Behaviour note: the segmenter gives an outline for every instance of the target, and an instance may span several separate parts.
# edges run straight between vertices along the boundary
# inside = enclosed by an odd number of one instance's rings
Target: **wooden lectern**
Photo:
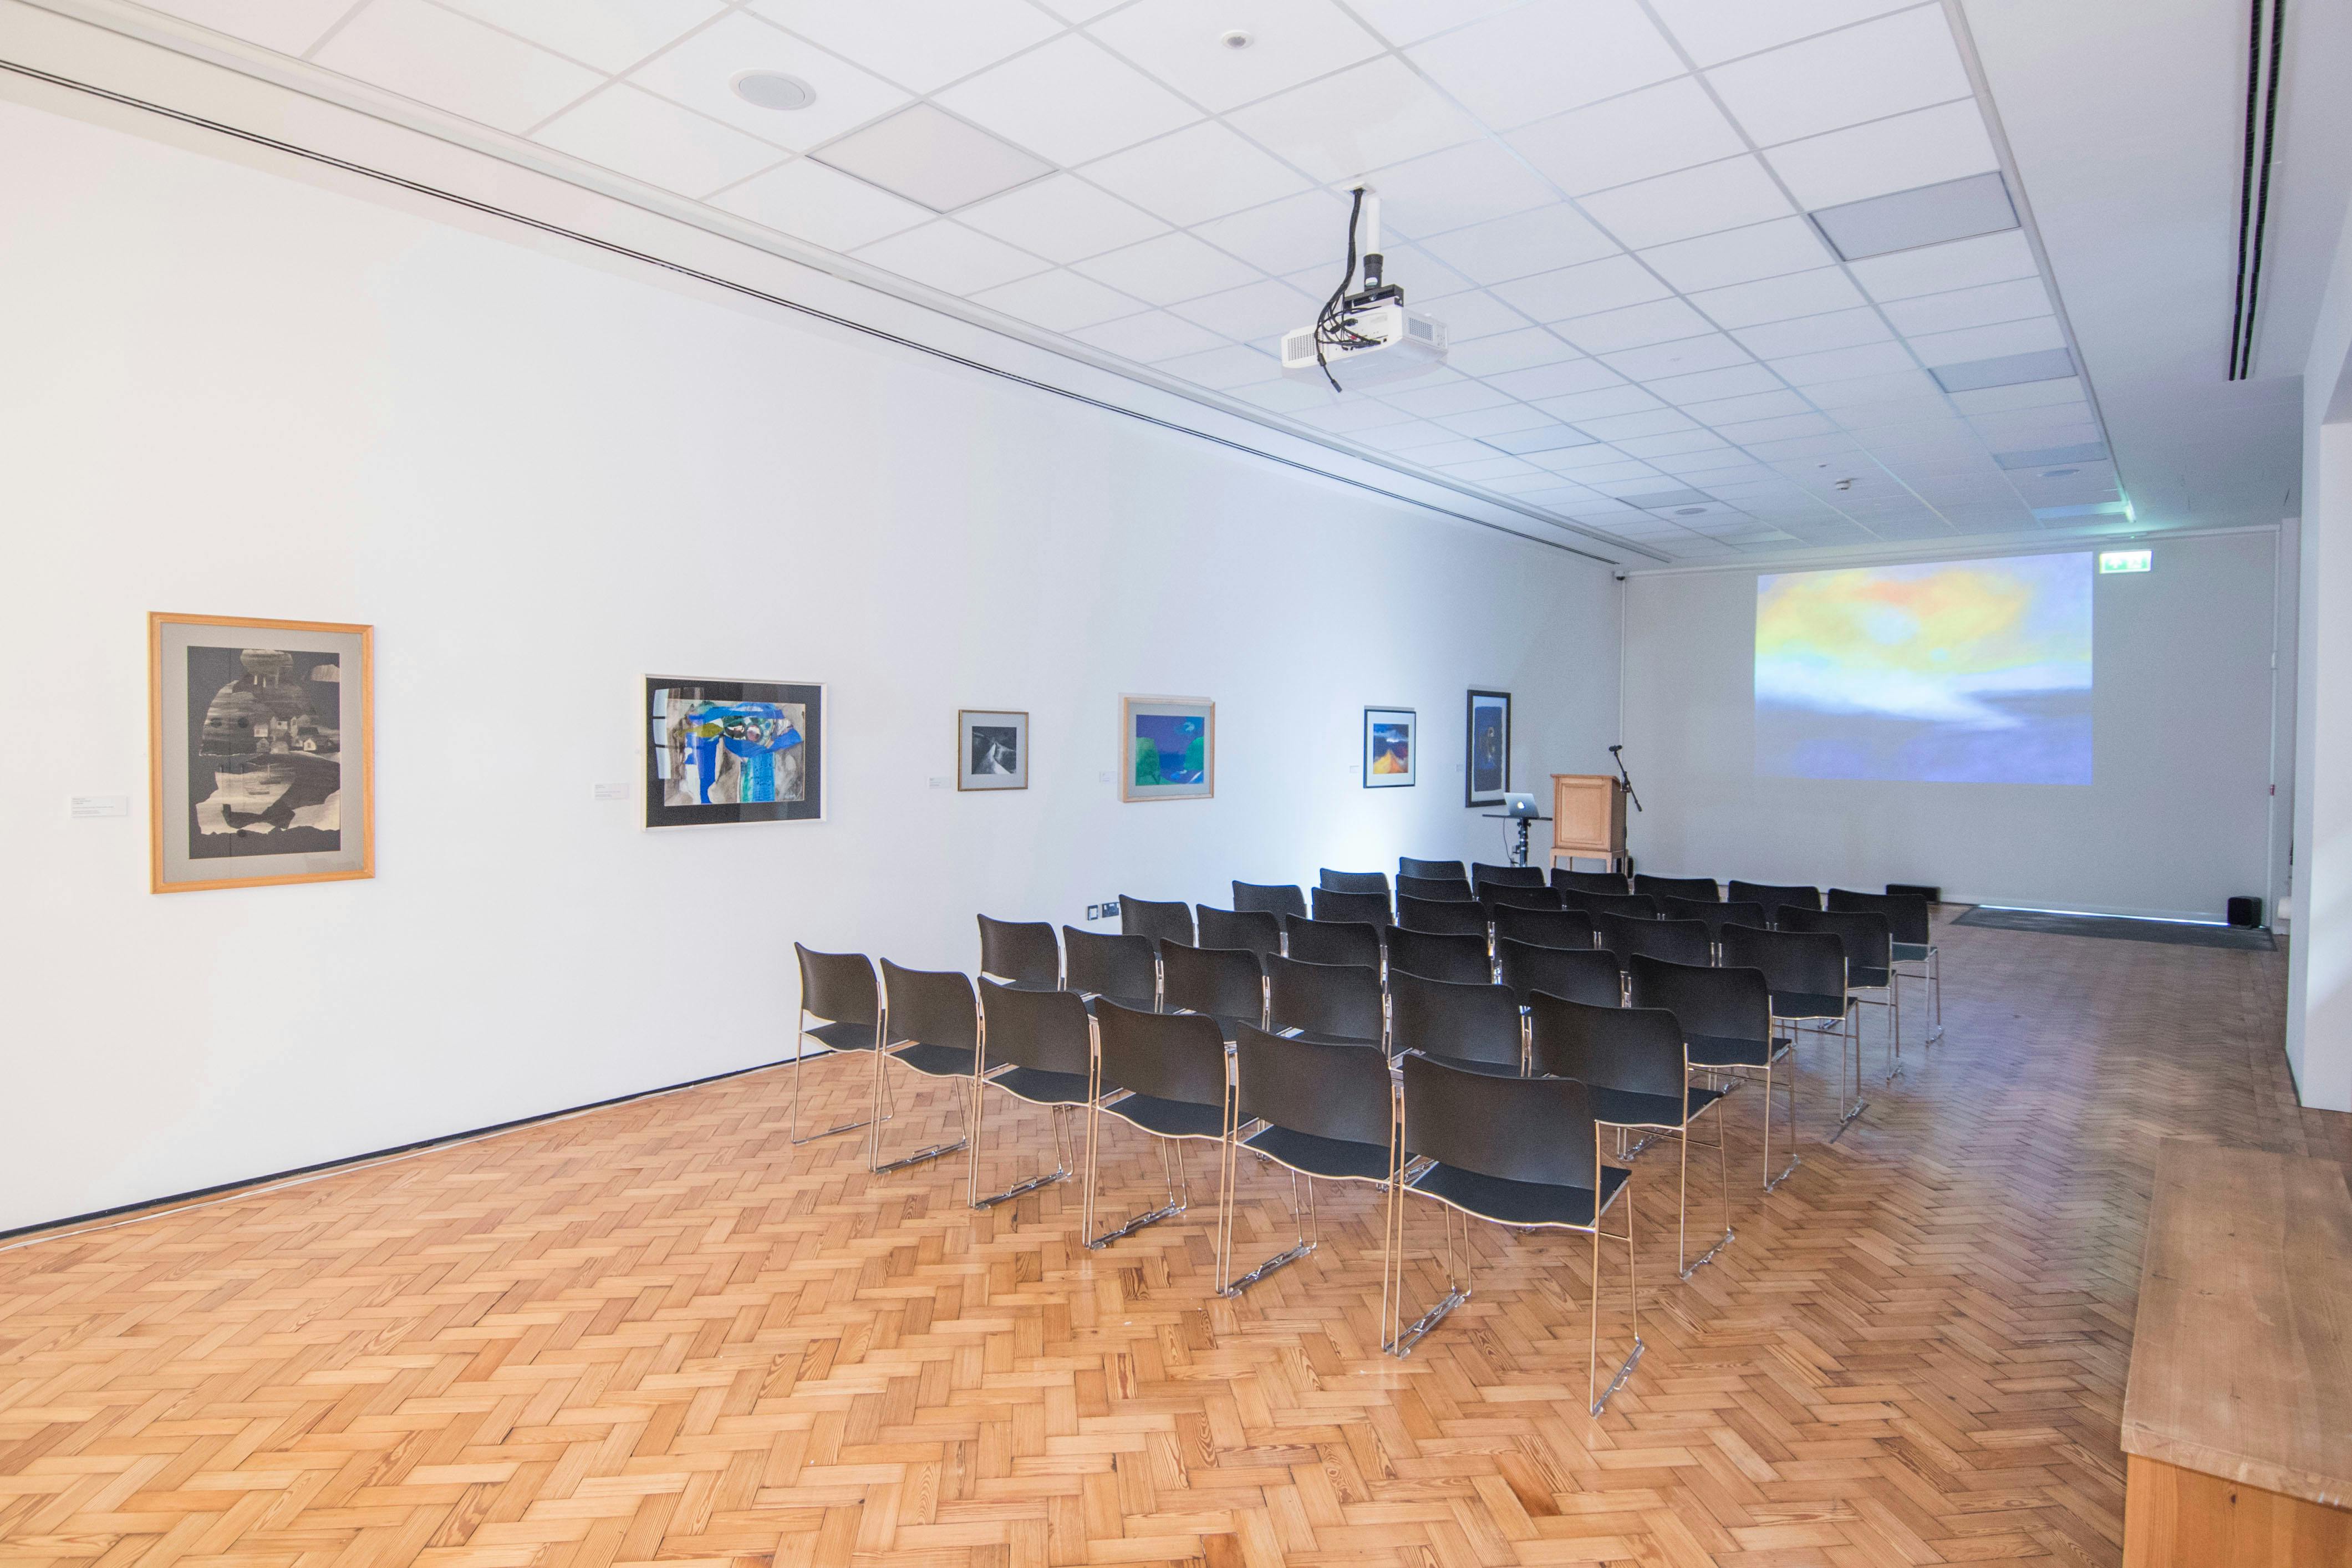
[[[1625,857],[1625,791],[1616,775],[1556,774],[1552,775],[1554,834],[1551,859],[1600,858],[1612,870],[1622,870]]]

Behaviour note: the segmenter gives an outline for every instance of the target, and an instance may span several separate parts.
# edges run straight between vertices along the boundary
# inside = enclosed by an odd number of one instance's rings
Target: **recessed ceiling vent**
[[[2235,290],[2228,380],[2244,380],[2251,373],[2274,139],[2285,0],[2250,0],[2249,47]]]

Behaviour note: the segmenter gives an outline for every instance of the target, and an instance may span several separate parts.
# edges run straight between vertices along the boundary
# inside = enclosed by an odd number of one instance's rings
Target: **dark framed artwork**
[[[1499,805],[1510,788],[1511,719],[1511,693],[1471,689],[1467,693],[1466,714],[1465,806]]]
[[[823,816],[824,686],[812,683],[648,676],[644,685],[646,742],[644,785],[646,827],[822,819]]]
[[[1411,787],[1417,783],[1418,745],[1417,715],[1412,709],[1367,707],[1363,711],[1363,788]]]
[[[962,710],[958,715],[958,790],[962,791],[1019,790],[1028,787],[1028,712],[1020,710]]]

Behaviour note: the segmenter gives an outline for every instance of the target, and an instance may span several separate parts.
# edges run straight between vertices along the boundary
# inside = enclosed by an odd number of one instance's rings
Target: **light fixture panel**
[[[927,102],[919,102],[821,148],[809,155],[820,163],[944,214],[1005,192],[1052,173],[1052,164]]]
[[[2070,350],[2059,348],[1934,367],[1929,373],[1948,394],[2071,377],[2078,374]]]
[[[1990,172],[1817,210],[1809,216],[1841,258],[1849,262],[1896,252],[1916,249],[2019,227],[2018,216],[2000,172]]]

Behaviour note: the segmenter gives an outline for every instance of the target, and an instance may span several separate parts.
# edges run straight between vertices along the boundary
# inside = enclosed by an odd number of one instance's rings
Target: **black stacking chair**
[[[1391,1209],[1399,1122],[1398,1105],[1386,1056],[1363,1045],[1320,1042],[1244,1027],[1236,1044],[1236,1144],[1225,1184],[1219,1262],[1220,1293],[1234,1297],[1277,1268],[1311,1253],[1320,1245],[1314,1184],[1318,1180],[1365,1183],[1390,1187]],[[1269,1257],[1235,1279],[1233,1272],[1236,1239],[1238,1154],[1246,1149],[1292,1173],[1292,1212],[1297,1223],[1297,1240],[1288,1249]],[[1389,1333],[1387,1234],[1393,1226],[1383,1224],[1383,1349]],[[1307,1177],[1304,1205],[1298,1195],[1299,1176]]]
[[[1940,1012],[1940,954],[1934,939],[1927,900],[1916,895],[1872,894],[1832,889],[1825,896],[1830,912],[1883,913],[1890,921],[1894,971],[1897,979],[1911,978],[1923,982],[1927,1021],[1922,1047],[1930,1047],[1943,1037]]]
[[[1065,926],[1062,931],[1066,959],[1066,984],[1067,990],[1080,994],[1091,1010],[1097,1001],[1106,999],[1142,1012],[1156,1010],[1159,1005],[1159,966],[1155,944],[1147,937],[1089,932]]]
[[[969,1203],[973,1209],[992,1206],[1071,1176],[1077,1163],[1072,1119],[1089,1101],[1093,1070],[1091,1019],[1081,998],[1070,991],[1044,991],[1001,984],[983,979],[979,983],[980,1037],[969,1162]],[[991,1089],[1049,1110],[1055,1159],[1054,1170],[1020,1180],[1000,1192],[983,1196],[979,1189],[985,1105]]]
[[[1754,967],[1694,967],[1637,954],[1631,961],[1629,1004],[1632,1007],[1663,1009],[1674,1015],[1682,1027],[1689,1065],[1710,1074],[1760,1079],[1763,1086],[1763,1188],[1769,1194],[1801,1163],[1795,1153],[1795,1068],[1790,1041],[1772,1031],[1770,992],[1763,971]],[[1770,1160],[1773,1080],[1776,1073],[1786,1081],[1790,1155],[1786,1167],[1774,1174]],[[1743,928],[1727,928],[1727,941]]]
[[[1624,981],[1615,955],[1597,948],[1559,949],[1499,938],[1496,946],[1502,984],[1510,989],[1522,1005],[1529,1005],[1532,995],[1539,993],[1595,1005],[1616,1006],[1622,1001]]]
[[[1404,1354],[1471,1293],[1467,1229],[1458,1280],[1454,1258],[1454,1214],[1516,1228],[1583,1231],[1592,1237],[1589,1394],[1591,1413],[1598,1415],[1642,1355],[1633,1242],[1633,1204],[1623,1204],[1633,1347],[1604,1392],[1597,1383],[1601,1221],[1623,1194],[1631,1173],[1603,1164],[1588,1086],[1570,1079],[1502,1079],[1444,1064],[1422,1055],[1401,1058],[1403,1103],[1402,1193],[1434,1199],[1445,1209],[1445,1297],[1394,1338],[1395,1353]],[[1396,1299],[1401,1317],[1403,1289],[1401,1228]]]
[[[1360,922],[1383,926],[1391,923],[1393,917],[1389,896],[1386,892],[1347,892],[1318,888],[1311,891],[1313,919],[1324,922]]]
[[[1444,879],[1400,876],[1396,880],[1395,890],[1399,900],[1411,897],[1429,901],[1476,902],[1475,896],[1466,879]]]
[[[1229,949],[1245,951],[1265,955],[1282,952],[1282,931],[1280,917],[1263,910],[1226,910],[1209,906],[1196,906],[1198,945],[1204,949]]]
[[[1712,900],[1696,900],[1665,898],[1655,900],[1661,921],[1696,921],[1707,926],[1711,941],[1719,943],[1723,928],[1736,923],[1762,929],[1768,923],[1765,912],[1759,905]]]
[[[980,974],[1026,989],[1049,991],[1062,988],[1061,956],[1051,922],[1011,922],[980,914],[978,921],[981,942]]]
[[[1517,998],[1507,987],[1492,984],[1460,984],[1425,978],[1392,968],[1388,984],[1391,1005],[1390,1051],[1396,1056],[1413,1050],[1452,1065],[1508,1077],[1522,1076],[1525,1069],[1523,1021]]]
[[[1409,931],[1486,936],[1488,922],[1485,910],[1478,902],[1434,901],[1400,893],[1397,899],[1397,926]]]
[[[1646,895],[1615,896],[1563,890],[1561,894],[1565,907],[1581,910],[1597,921],[1600,916],[1606,914],[1635,919],[1655,919],[1659,915],[1655,900]]]
[[[1164,902],[1121,896],[1119,900],[1122,934],[1146,937],[1156,942],[1191,945],[1195,942],[1192,908],[1184,902]]]
[[[1497,908],[1507,907],[1538,910],[1558,910],[1563,907],[1562,894],[1558,890],[1548,887],[1489,883],[1479,889],[1479,902],[1490,911]]]
[[[1775,1023],[1789,1025],[1792,1040],[1798,1028],[1808,1025],[1840,1035],[1840,1131],[1868,1106],[1861,1097],[1860,1043],[1857,1011],[1849,993],[1844,943],[1835,933],[1726,927],[1722,947],[1723,965],[1754,967],[1766,975]],[[1846,1090],[1846,1074],[1850,1054],[1855,1097],[1849,1102]],[[1784,906],[1783,914],[1797,914]]]
[[[1396,929],[1390,931],[1388,939],[1389,972],[1391,975],[1401,970],[1424,978],[1471,984],[1492,984],[1493,976],[1492,960],[1486,936]]]
[[[1814,888],[1788,885],[1757,884],[1735,879],[1728,883],[1727,901],[1753,903],[1761,907],[1770,918],[1781,906],[1818,910],[1822,907],[1821,891]]]
[[[1871,1005],[1885,1008],[1887,1026],[1885,1079],[1890,1083],[1901,1075],[1899,994],[1894,971],[1891,921],[1882,913],[1853,911],[1820,911],[1783,906],[1775,923],[1779,931],[1801,933],[1828,931],[1841,939],[1846,959],[1846,991],[1857,1006],[1856,1029],[1857,1078],[1859,1074],[1859,1006]]]
[[[1290,1032],[1328,1043],[1381,1045],[1386,1034],[1386,1007],[1377,966],[1317,963],[1288,958],[1265,959],[1268,994],[1268,1025],[1271,1032]]]
[[[793,1146],[866,1126],[865,1120],[849,1121],[802,1137],[797,1131],[800,1111],[802,1065],[812,1039],[824,1047],[824,1054],[878,1051],[881,1042],[881,1016],[878,987],[872,962],[864,954],[816,952],[795,942],[800,978],[799,1031],[795,1043],[793,1101],[787,1138]]]
[[[1257,885],[1236,880],[1232,883],[1234,908],[1238,911],[1272,913],[1278,918],[1294,915],[1302,918],[1307,917],[1307,908],[1304,893],[1295,885]]]
[[[1369,966],[1378,973],[1381,963],[1381,927],[1369,922],[1309,920],[1296,916],[1284,918],[1286,955],[1312,963]]]
[[[1234,1040],[1242,1024],[1265,1026],[1265,983],[1259,954],[1244,950],[1190,948],[1171,944],[1162,948],[1162,1011],[1200,1014],[1214,1019],[1226,1041]]]
[[[1492,912],[1496,939],[1570,949],[1583,949],[1594,946],[1595,931],[1591,914],[1580,910],[1531,910],[1496,904]]]
[[[978,1009],[971,981],[961,973],[911,970],[884,959],[881,963],[885,1034],[892,1045],[876,1057],[874,1106],[869,1131],[869,1171],[885,1174],[965,1149],[969,1139],[962,1134],[950,1143],[932,1145],[886,1163],[880,1160],[879,1128],[884,1117],[884,1065],[893,1061],[924,1077],[949,1080],[958,1127],[967,1128],[978,1057]]]
[[[1318,869],[1318,886],[1325,890],[1350,893],[1377,893],[1385,897],[1390,891],[1390,883],[1386,873],[1377,871],[1360,872],[1338,870],[1326,868]]]
[[[1541,868],[1491,865],[1485,863],[1474,863],[1471,868],[1471,879],[1474,890],[1483,894],[1489,886],[1538,887],[1545,885],[1545,874]]]
[[[1554,866],[1550,874],[1549,883],[1555,889],[1622,897],[1631,891],[1626,877],[1614,872],[1581,872]]]
[[[1399,877],[1441,879],[1463,883],[1466,887],[1469,879],[1465,863],[1460,860],[1429,860],[1400,856],[1399,864]]]
[[[1594,1116],[1603,1124],[1648,1137],[1671,1132],[1679,1145],[1677,1266],[1685,1279],[1714,1258],[1732,1237],[1728,1196],[1727,1141],[1720,1114],[1714,1119],[1723,1205],[1723,1228],[1706,1253],[1695,1261],[1687,1260],[1688,1154],[1691,1127],[1704,1112],[1718,1104],[1726,1093],[1692,1083],[1682,1026],[1673,1014],[1661,1009],[1589,1005],[1539,994],[1530,1003],[1528,1019],[1530,1074],[1579,1079],[1591,1089]]]
[[[1642,953],[1675,963],[1704,965],[1714,962],[1714,943],[1706,923],[1696,921],[1666,921],[1601,913],[1594,917],[1598,945],[1616,957],[1622,969],[1633,954]]]
[[[1233,1131],[1233,1105],[1224,1038],[1213,1020],[1197,1014],[1144,1013],[1107,1003],[1097,1009],[1097,1079],[1089,1100],[1082,1230],[1089,1247],[1098,1248],[1150,1225],[1183,1214],[1189,1206],[1189,1178],[1183,1169],[1182,1143],[1194,1141],[1218,1143],[1221,1188]],[[1159,1145],[1168,1188],[1166,1203],[1099,1235],[1094,1233],[1104,1114],[1150,1133]]]
[[[1720,888],[1714,879],[1670,878],[1636,873],[1633,879],[1633,892],[1660,900],[1670,899],[1707,902],[1719,901],[1721,897]]]

